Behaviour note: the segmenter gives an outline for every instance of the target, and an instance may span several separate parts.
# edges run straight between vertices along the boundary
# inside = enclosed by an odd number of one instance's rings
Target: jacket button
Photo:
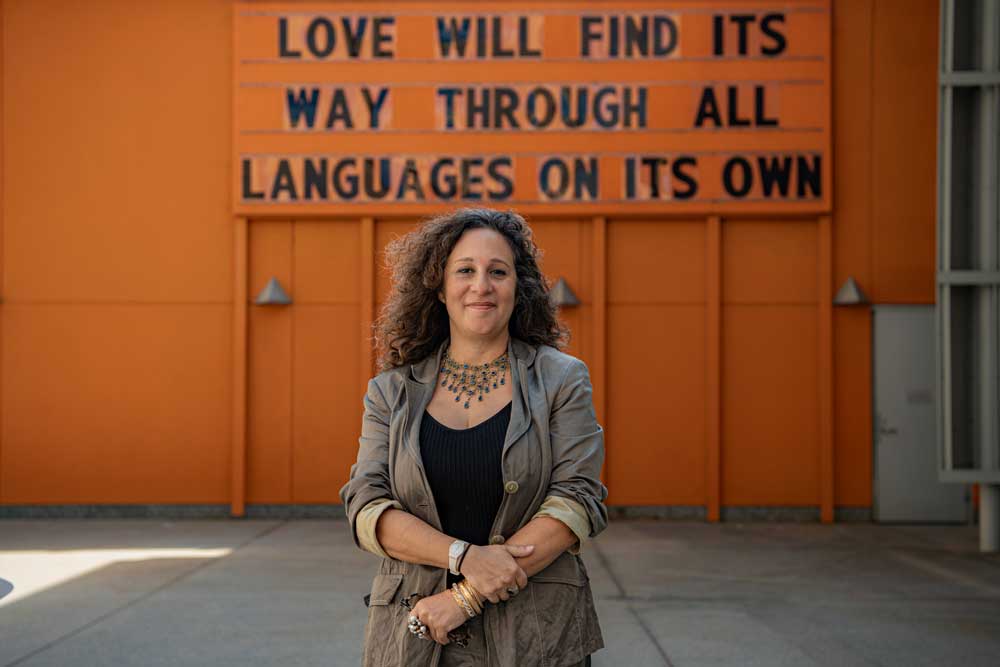
[[[516,493],[519,489],[519,485],[517,481],[512,480],[505,483],[505,491],[510,494]]]
[[[505,538],[501,535],[493,535],[490,539],[490,543],[496,545],[505,543]]]

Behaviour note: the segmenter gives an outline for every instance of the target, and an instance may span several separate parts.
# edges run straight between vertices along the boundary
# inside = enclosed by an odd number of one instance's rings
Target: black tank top
[[[441,424],[426,411],[421,422],[420,433],[421,457],[445,534],[481,546],[489,544],[490,532],[503,497],[504,491],[501,466],[501,453],[510,417],[511,402],[487,420],[468,429],[453,429]],[[461,578],[448,573],[448,585]]]

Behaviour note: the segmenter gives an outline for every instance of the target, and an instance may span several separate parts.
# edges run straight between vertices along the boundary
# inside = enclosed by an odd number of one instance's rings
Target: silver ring
[[[426,632],[428,627],[413,614],[409,614],[407,621],[407,626],[410,633],[422,639],[428,639]]]
[[[519,592],[519,588],[516,586],[506,589],[507,593],[512,596],[516,596]]]

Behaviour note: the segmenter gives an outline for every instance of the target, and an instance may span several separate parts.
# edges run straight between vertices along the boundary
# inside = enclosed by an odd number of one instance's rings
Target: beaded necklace
[[[504,385],[506,373],[509,366],[509,360],[506,352],[490,362],[480,365],[459,363],[449,356],[450,348],[445,352],[441,368],[439,372],[443,378],[441,385],[456,394],[454,401],[458,402],[465,394],[464,408],[469,409],[471,400],[478,392],[478,401],[483,401],[483,394],[489,394],[491,387],[495,389],[500,385]]]

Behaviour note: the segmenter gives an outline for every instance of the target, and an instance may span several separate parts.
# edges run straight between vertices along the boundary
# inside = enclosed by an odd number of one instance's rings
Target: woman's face
[[[446,305],[451,325],[452,333],[469,337],[494,337],[506,328],[514,307],[516,284],[513,252],[505,237],[491,229],[475,228],[463,233],[449,255],[445,268],[444,283],[439,297]]]

